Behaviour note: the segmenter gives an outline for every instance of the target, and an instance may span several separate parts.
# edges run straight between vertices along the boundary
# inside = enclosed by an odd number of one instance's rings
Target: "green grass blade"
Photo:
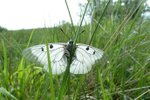
[[[108,100],[107,95],[105,91],[105,87],[104,86],[103,81],[100,70],[101,69],[97,68],[97,75],[98,81],[101,87],[102,94],[103,100]]]
[[[4,64],[4,69],[3,74],[5,82],[5,88],[8,89],[9,87],[9,77],[8,64],[7,54],[7,50],[5,46],[3,39],[1,42],[2,42],[3,50]]]
[[[65,0],[65,2],[69,15],[71,21],[72,27],[72,29],[75,35],[76,31],[75,33],[75,28],[73,22],[73,21],[70,10],[68,5],[67,0]]]
[[[50,58],[50,54],[49,50],[50,52],[48,43],[46,43],[47,53],[48,62],[49,72],[50,82],[50,86],[52,98],[52,100],[55,100],[55,92],[53,82],[53,78],[51,66],[51,64],[50,60],[51,62]]]
[[[136,9],[139,9],[142,4],[144,1],[145,0],[142,0],[137,6],[136,8],[132,7],[132,8],[128,14],[127,16],[126,14],[126,16],[119,26],[118,27],[114,33],[110,38],[108,42],[106,44],[104,48],[105,49],[107,50],[109,47],[110,49],[110,47],[117,38],[119,36],[119,32],[123,29],[130,20],[135,12],[138,10]]]
[[[85,82],[85,76],[84,75],[79,75],[79,76],[77,76],[78,77],[78,80],[76,82],[78,84],[76,85],[76,90],[75,89],[74,96],[73,97],[74,97],[74,100],[77,100],[79,97],[78,96],[80,96],[80,94],[81,92],[80,91],[81,91],[81,88],[83,88],[84,89],[84,87],[85,86],[84,83],[87,83]],[[84,91],[83,91],[84,92]],[[85,94],[85,93],[84,94]]]
[[[80,34],[80,32],[84,18],[87,11],[88,5],[89,7],[90,0],[88,0],[88,3],[86,5],[82,18],[79,26],[76,33],[75,34],[74,41],[74,45],[76,45],[77,40]]]
[[[96,33],[97,30],[100,22],[102,18],[104,15],[104,14],[106,11],[108,7],[111,0],[109,0],[106,5],[102,13],[102,15],[101,15],[95,28],[90,40],[89,45],[91,44],[95,33]]]
[[[35,30],[33,29],[31,33],[29,34],[31,34],[28,41],[27,46],[28,47],[30,43],[33,36]]]
[[[2,87],[0,87],[0,94],[2,94],[11,99],[12,100],[19,100],[14,96],[8,91],[4,88]]]
[[[59,94],[59,100],[63,100],[64,98],[65,92],[66,94],[67,88],[69,91],[70,85],[70,73],[69,68],[70,70],[70,65],[68,63],[68,65],[65,72],[63,76],[63,80],[61,86]],[[70,99],[70,95],[68,93],[68,99]]]
[[[19,98],[22,99],[25,97],[23,96],[25,93],[25,87],[26,89],[25,85],[26,86],[25,82],[26,84],[26,80],[24,80],[24,76],[26,75],[25,69],[24,66],[25,68],[24,63],[24,58],[22,58],[18,66],[18,70],[17,68],[18,72],[18,82],[20,89],[19,87],[20,93],[18,93]],[[28,39],[27,47],[28,47],[32,38],[34,31],[33,29],[32,32],[30,34],[29,41]]]

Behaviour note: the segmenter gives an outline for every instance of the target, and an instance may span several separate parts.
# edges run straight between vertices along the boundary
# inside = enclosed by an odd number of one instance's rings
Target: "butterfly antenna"
[[[84,30],[82,30],[79,35],[79,36],[86,31]]]
[[[82,29],[81,34],[85,32],[85,30],[83,30]]]
[[[79,32],[79,37],[83,32],[84,34],[85,30],[81,30],[83,31]]]
[[[62,28],[60,28],[61,32],[65,35],[65,38],[66,36],[69,41],[70,37],[66,34]]]

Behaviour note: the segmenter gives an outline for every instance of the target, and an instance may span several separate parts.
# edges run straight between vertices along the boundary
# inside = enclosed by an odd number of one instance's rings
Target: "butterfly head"
[[[71,41],[68,41],[67,46],[67,50],[70,52],[72,50],[73,46],[73,40],[69,40]]]
[[[70,40],[68,43],[68,45],[73,45],[73,40]]]

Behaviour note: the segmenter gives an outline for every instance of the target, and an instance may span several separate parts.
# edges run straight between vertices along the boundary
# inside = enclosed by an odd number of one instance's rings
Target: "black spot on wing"
[[[51,45],[50,43],[50,49],[54,48],[53,47],[52,43]]]
[[[44,49],[45,48],[41,47],[41,51],[44,51]]]
[[[94,55],[96,51],[94,51],[93,54]]]
[[[89,46],[85,49],[88,51],[89,50]]]
[[[87,51],[90,49],[88,45],[86,48]],[[94,49],[93,56],[96,52]]]

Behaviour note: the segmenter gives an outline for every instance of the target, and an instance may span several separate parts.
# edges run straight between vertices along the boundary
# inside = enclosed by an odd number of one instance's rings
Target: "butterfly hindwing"
[[[48,45],[50,53],[51,66],[52,70],[52,74],[60,74],[65,71],[67,64],[67,57],[65,56],[66,50],[66,45],[63,43],[49,43]],[[25,49],[23,52],[24,57],[28,59],[29,60],[40,63],[40,64],[44,65],[44,69],[46,69],[46,71],[50,71],[48,69],[48,61],[47,50],[46,45],[42,44],[44,45],[38,45]]]
[[[73,60],[70,67],[70,72],[74,74],[84,74],[88,73],[91,69],[93,64],[102,57],[103,53],[103,51],[94,47],[88,45],[82,44],[77,44],[74,57],[73,56]]]

